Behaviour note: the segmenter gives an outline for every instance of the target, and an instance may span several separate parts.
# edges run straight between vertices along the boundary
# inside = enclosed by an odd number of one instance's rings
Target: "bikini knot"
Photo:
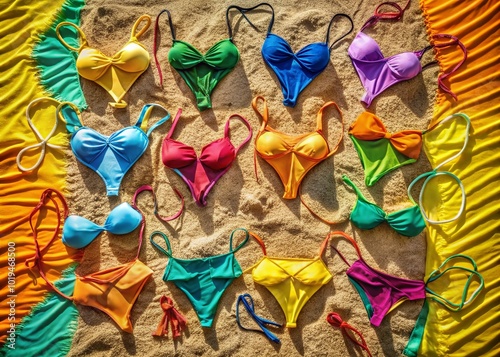
[[[160,322],[156,330],[152,334],[153,336],[162,337],[168,335],[168,325],[170,324],[172,330],[172,334],[173,338],[181,337],[181,332],[186,328],[187,322],[186,318],[182,315],[174,308],[173,304],[173,300],[169,297],[163,295],[160,299],[160,305],[164,313]]]
[[[343,321],[339,314],[332,312],[328,314],[327,319],[328,323],[329,323],[333,326],[340,328],[346,327],[347,324]]]
[[[385,132],[384,134],[384,138],[389,139],[393,138],[392,137],[392,133],[388,132]]]

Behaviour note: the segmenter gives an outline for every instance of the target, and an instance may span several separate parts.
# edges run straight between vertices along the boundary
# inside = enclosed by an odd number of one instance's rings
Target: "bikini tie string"
[[[155,332],[152,333],[153,336],[162,337],[168,335],[168,327],[169,322],[172,330],[172,335],[174,339],[180,337],[182,331],[186,328],[187,322],[186,318],[175,309],[173,305],[173,300],[169,297],[163,295],[160,299],[160,305],[164,313],[160,322]]]
[[[252,297],[248,293],[240,295],[237,299],[236,308],[236,320],[239,327],[244,330],[257,332],[262,333],[271,341],[275,343],[280,344],[280,339],[268,329],[265,325],[271,325],[277,327],[282,327],[282,325],[272,321],[266,319],[259,316],[255,313],[254,303]],[[260,328],[262,330],[250,329],[242,326],[240,322],[239,313],[239,306],[241,302],[245,308]]]
[[[333,326],[341,329],[343,335],[348,337],[351,341],[361,348],[366,351],[369,356],[372,357],[372,355],[361,332],[360,332],[352,326],[343,320],[338,313],[331,312],[327,316],[326,320]],[[360,342],[347,331],[350,330],[358,335],[362,342]]]

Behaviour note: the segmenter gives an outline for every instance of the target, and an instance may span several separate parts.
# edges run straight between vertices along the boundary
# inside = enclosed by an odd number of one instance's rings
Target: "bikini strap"
[[[327,234],[327,235],[323,241],[320,247],[320,248],[318,256],[321,257],[322,257],[327,247],[331,236],[329,235],[331,234]]]
[[[182,113],[182,109],[180,108],[179,107],[175,117],[173,121],[170,129],[165,138],[166,139],[170,139],[174,132],[178,122]]]
[[[40,276],[47,284],[49,288],[65,298],[72,301],[73,297],[66,295],[53,284],[44,273],[42,252],[59,236],[59,232],[61,225],[61,221],[67,217],[69,212],[65,198],[60,192],[54,189],[46,189],[42,194],[38,203],[29,215],[30,228],[32,230],[35,248],[35,255],[32,257],[25,260],[25,265],[31,272],[35,266],[38,271]],[[44,247],[40,248],[38,241],[38,232],[33,222],[33,218],[40,209],[45,205],[47,200],[51,200],[55,207],[57,215],[57,224],[52,237]],[[59,205],[56,200],[52,197],[53,193],[60,201],[63,209],[63,214],[61,217],[61,210]]]
[[[461,254],[456,254],[449,257],[435,270],[431,272],[426,282],[426,292],[430,294],[430,298],[452,311],[459,311],[474,300],[484,287],[484,278],[478,271],[476,262],[469,256]],[[427,285],[432,282],[435,281],[451,270],[458,270],[463,271],[469,274],[463,290],[460,303],[455,303],[443,297],[432,290]],[[441,271],[441,269],[454,259],[465,259],[472,265],[472,269],[461,266],[450,266]],[[479,285],[473,293],[467,298],[469,288],[474,278],[479,279]]]
[[[132,28],[131,33],[130,41],[137,41],[139,37],[145,33],[149,28],[151,24],[151,17],[148,15],[142,15],[137,19]],[[144,22],[142,21],[146,21],[146,23],[141,29],[138,33],[136,33],[137,29],[141,22]]]
[[[160,231],[154,231],[150,236],[150,241],[153,246],[164,254],[170,258],[172,258],[172,252],[170,243],[167,235]],[[163,237],[167,247],[167,251],[157,243],[154,241],[154,237],[158,235],[162,237]]]
[[[186,327],[187,323],[187,319],[174,307],[173,300],[169,297],[163,295],[160,299],[160,306],[163,311],[163,315],[159,324],[156,330],[152,334],[152,336],[161,337],[168,335],[168,329],[169,323],[172,330],[172,336],[174,339],[180,337],[182,332]]]
[[[325,44],[328,45],[330,41],[330,33],[333,22],[337,17],[343,17],[347,18],[350,22],[351,23],[351,27],[349,31],[334,41],[329,47],[330,51],[331,50],[333,46],[341,40],[352,32],[354,28],[354,25],[352,20],[351,17],[346,14],[340,13],[334,15],[331,20],[328,27],[325,42]]]
[[[449,94],[457,101],[457,97],[451,90],[451,89],[444,84],[442,81],[457,71],[463,64],[467,59],[467,50],[463,43],[455,36],[447,34],[437,34],[432,36],[433,43],[433,47],[440,48],[447,47],[455,44],[459,46],[463,53],[463,57],[461,61],[452,68],[449,72],[441,74],[438,78],[438,84],[441,89],[445,92]],[[446,43],[442,44],[438,44],[434,41],[440,38],[448,38],[453,41]]]
[[[374,15],[372,15],[362,27],[360,31],[362,31],[366,28],[375,25],[380,20],[384,19],[393,20],[391,19],[399,20],[403,15],[409,5],[411,0],[408,0],[404,8],[403,8],[398,4],[392,1],[380,3],[375,10]],[[379,9],[385,5],[392,6],[390,7],[396,8],[397,12],[380,12]]]
[[[328,238],[330,238],[334,236],[335,235],[339,235],[343,237],[349,241],[354,247],[357,253],[360,260],[363,260],[359,247],[354,239],[345,233],[341,231],[333,231],[328,234]],[[350,267],[351,266],[337,248],[333,247],[332,247],[339,255],[344,262]]]
[[[425,178],[419,194],[419,199],[418,203],[423,217],[426,221],[432,224],[440,224],[452,222],[460,217],[465,209],[466,199],[465,189],[461,180],[453,173],[446,171],[436,171],[444,165],[460,156],[467,146],[469,138],[470,126],[470,118],[463,113],[457,113],[449,116],[426,131],[432,130],[437,126],[458,116],[462,118],[466,121],[466,127],[464,139],[464,144],[460,151],[436,166],[432,171],[426,172],[416,177],[409,185],[407,191],[409,198],[415,205],[416,203],[411,194],[411,192],[415,184],[422,179]],[[460,187],[462,199],[460,209],[456,216],[450,219],[438,221],[430,219],[425,212],[423,208],[423,197],[426,186],[435,176],[446,175],[454,179]]]
[[[447,159],[442,162],[443,163],[438,164],[434,170],[438,169],[449,162],[452,161],[461,155],[467,147],[469,139],[471,125],[471,121],[469,117],[464,113],[455,113],[436,123],[428,129],[423,132],[424,134],[429,132],[433,130],[437,127],[449,121],[458,119],[462,119],[466,122],[466,126],[464,138],[464,142],[463,146],[459,152]]]
[[[84,126],[80,111],[76,105],[70,102],[61,102],[56,109],[56,115],[61,121],[65,123],[67,131],[71,134],[75,133],[78,130]]]
[[[184,198],[180,191],[174,187],[171,189],[176,193],[177,197],[181,200],[181,206],[179,210],[174,214],[170,216],[161,216],[158,211],[158,207],[157,202],[156,195],[153,189],[150,185],[143,185],[138,188],[135,192],[132,201],[132,207],[142,214],[141,210],[137,207],[137,198],[139,194],[145,191],[148,191],[152,193],[154,205],[154,214],[158,219],[162,221],[167,222],[171,221],[179,217],[182,213],[184,209]]]
[[[269,114],[267,103],[264,97],[260,96],[256,96],[252,101],[252,106],[254,110],[262,120],[262,123],[259,131],[261,132],[264,131],[265,127],[267,126]],[[260,99],[263,103],[264,108],[264,112],[262,113],[260,112],[258,108],[258,103]]]
[[[160,16],[164,13],[167,13],[168,19],[168,23],[171,31],[172,39],[174,42],[176,39],[175,34],[175,30],[173,26],[170,12],[166,9],[163,9],[157,16],[155,21],[155,25],[153,43],[153,51],[155,62],[158,72],[160,80],[160,85],[163,89],[163,76],[160,63],[159,62],[157,56],[158,44],[157,40],[159,31],[159,20]]]
[[[230,253],[234,253],[238,251],[240,249],[248,242],[249,236],[249,232],[244,228],[238,228],[234,230],[233,230],[230,235],[229,250]],[[244,231],[245,233],[245,238],[234,250],[233,247],[233,238],[234,234],[238,231]]]
[[[469,256],[460,254],[456,254],[449,257],[435,270],[430,274],[425,287],[426,293],[430,294],[429,298],[439,303],[451,311],[460,311],[467,305],[473,301],[484,287],[484,280],[482,276],[477,270],[477,266],[474,260]],[[450,270],[460,270],[469,273],[466,283],[465,283],[460,303],[454,303],[431,290],[427,285],[428,284],[438,279]],[[429,304],[427,299],[425,299],[422,309],[418,317],[414,328],[411,334],[408,342],[403,352],[403,354],[407,356],[416,357],[422,341],[429,309]],[[451,266],[442,271],[441,270],[450,260],[460,258],[467,260],[472,265],[473,269],[459,266]],[[469,287],[475,277],[479,280],[479,287],[471,294],[471,298],[467,299]]]
[[[232,41],[233,34],[231,25],[229,19],[229,13],[231,9],[235,9],[238,10],[248,23],[257,31],[258,31],[257,27],[249,20],[245,14],[245,13],[253,10],[261,6],[269,6],[272,12],[272,17],[270,23],[268,27],[268,34],[271,30],[274,22],[274,10],[272,6],[268,3],[261,3],[259,4],[249,8],[245,8],[235,5],[231,5],[227,8],[226,13],[226,23],[227,23],[229,39]]]
[[[342,174],[342,179],[346,185],[347,184],[349,186],[356,192],[358,199],[360,198],[364,201],[368,202],[367,200],[359,188],[352,182],[348,176],[344,174],[343,176]]]
[[[138,119],[135,125],[141,129],[149,137],[152,131],[159,126],[167,121],[170,117],[170,113],[162,106],[154,103],[144,104]],[[154,124],[146,131],[146,129],[152,110],[156,107],[162,109],[168,114],[159,120]]]
[[[65,149],[65,146],[63,146],[52,144],[49,141],[55,133],[57,129],[58,123],[58,117],[59,116],[55,115],[54,125],[52,129],[45,138],[41,134],[35,126],[31,119],[30,112],[32,105],[43,100],[47,100],[60,104],[60,102],[52,98],[48,97],[42,97],[36,99],[29,103],[26,109],[26,117],[28,124],[35,135],[39,141],[38,143],[26,147],[19,152],[16,158],[16,162],[18,167],[20,171],[24,172],[31,171],[39,167],[43,160],[45,156],[46,151],[46,147],[54,149]],[[39,158],[36,163],[32,166],[28,168],[24,167],[21,163],[23,155],[26,151],[35,149],[40,148],[41,150]]]
[[[341,329],[343,335],[348,337],[353,343],[360,347],[367,352],[368,356],[372,357],[372,355],[363,336],[361,332],[343,320],[339,314],[334,312],[330,312],[327,316],[326,320],[329,324],[333,326]],[[348,332],[349,330],[358,335],[361,341],[360,343],[356,338],[351,336]]]
[[[88,46],[88,43],[85,35],[83,31],[75,24],[71,22],[69,22],[63,21],[65,22],[60,22],[57,26],[55,30],[58,38],[63,45],[67,48],[74,51],[79,52],[81,51],[81,49]],[[60,33],[60,28],[64,26],[68,26],[72,27],[77,30],[78,34],[79,35],[81,44],[78,48],[76,48],[68,44],[62,37]]]
[[[317,115],[317,131],[322,131],[323,125],[323,110],[331,106],[334,106],[339,113],[340,114],[341,128],[341,134],[339,139],[335,146],[332,148],[327,156],[328,157],[336,153],[337,150],[339,146],[343,139],[344,128],[344,124],[343,115],[341,110],[335,102],[332,101],[325,103],[320,109]]]
[[[267,126],[269,113],[267,103],[264,97],[260,96],[256,96],[252,101],[252,106],[254,110],[262,120],[262,122],[259,130],[259,134],[263,132]],[[259,180],[257,170],[257,152],[254,148],[254,173],[257,181],[259,184]],[[261,113],[258,108],[258,104],[259,100],[262,100],[264,107],[264,111],[265,112]]]
[[[428,222],[432,224],[442,224],[451,222],[457,220],[461,216],[465,209],[466,198],[465,189],[460,179],[454,174],[450,172],[446,171],[437,171],[433,170],[433,171],[423,173],[415,178],[410,184],[407,191],[410,200],[415,204],[416,203],[411,194],[411,191],[415,183],[419,181],[425,177],[424,183],[422,185],[419,195],[419,199],[418,204],[422,215],[424,219]],[[452,218],[444,220],[434,220],[429,218],[425,212],[423,208],[423,196],[426,185],[435,177],[441,175],[445,175],[449,176],[455,180],[458,184],[460,188],[461,192],[461,205],[458,213]]]
[[[263,318],[257,315],[255,312],[254,302],[252,297],[247,293],[238,296],[236,304],[236,320],[239,327],[244,330],[248,331],[252,331],[262,333],[270,340],[273,342],[280,344],[279,338],[268,329],[265,325],[272,325],[278,327],[282,327],[283,325]],[[239,313],[239,307],[241,303],[242,303],[246,310],[257,324],[261,330],[247,328],[242,326],[240,322]]]
[[[242,146],[243,146],[251,139],[252,135],[253,134],[252,129],[247,119],[246,119],[242,116],[238,114],[232,114],[226,122],[224,132],[224,136],[229,139],[230,129],[230,125],[229,125],[232,118],[235,118],[239,120],[246,126],[249,131],[248,135],[238,147],[236,147],[235,152],[238,153]]]
[[[253,232],[249,232],[250,236],[251,236],[257,241],[261,248],[263,252],[264,256],[268,256],[267,255],[265,244],[262,238],[261,238],[256,234]]]

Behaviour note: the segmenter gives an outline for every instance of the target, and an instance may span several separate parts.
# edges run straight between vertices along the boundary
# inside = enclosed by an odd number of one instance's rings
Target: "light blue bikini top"
[[[135,230],[140,224],[142,220],[141,214],[137,211],[128,203],[124,202],[113,209],[108,216],[105,222],[102,226],[95,223],[81,216],[75,215],[69,215],[64,222],[62,237],[62,242],[67,246],[77,249],[83,248],[91,243],[101,232],[106,231],[117,235],[127,234]]]
[[[153,194],[154,208],[154,213],[157,218],[165,222],[178,218],[183,211],[184,207],[184,199],[182,195],[176,188],[172,188],[181,202],[181,207],[179,211],[172,215],[167,217],[159,215],[158,210],[156,196],[151,186],[147,185],[143,185],[136,190],[132,200],[132,205],[125,202],[115,207],[109,214],[105,222],[102,226],[95,223],[81,216],[75,215],[68,215],[64,223],[62,235],[62,242],[67,246],[77,249],[83,248],[90,244],[99,234],[105,231],[114,234],[121,235],[130,233],[136,229],[144,220],[143,215],[137,205],[137,198],[140,193],[144,191],[149,191]]]
[[[108,196],[117,196],[123,177],[134,164],[143,154],[149,143],[149,136],[154,129],[168,120],[171,116],[166,109],[156,104],[147,104],[143,107],[138,120],[135,125],[123,128],[108,136],[103,135],[93,129],[83,125],[78,108],[73,103],[66,102],[57,108],[59,117],[66,122],[66,128],[72,134],[70,144],[75,157],[83,164],[96,172],[104,181]],[[168,114],[145,131],[148,120],[154,106],[162,109]]]

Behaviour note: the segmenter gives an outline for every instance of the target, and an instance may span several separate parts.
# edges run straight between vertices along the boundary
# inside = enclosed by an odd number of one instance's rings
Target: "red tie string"
[[[160,300],[160,304],[163,311],[164,312],[161,320],[155,332],[152,333],[153,336],[162,337],[168,335],[168,327],[169,322],[172,330],[172,335],[174,339],[180,337],[182,332],[185,328],[187,324],[186,318],[175,309],[173,305],[173,300],[169,297],[163,295]]]
[[[342,333],[346,336],[354,343],[358,346],[365,350],[370,357],[373,357],[361,333],[356,329],[344,321],[342,319],[339,314],[332,312],[328,314],[326,319],[328,323],[329,323],[333,326],[341,329]],[[360,342],[347,331],[350,330],[358,335],[361,340]]]

